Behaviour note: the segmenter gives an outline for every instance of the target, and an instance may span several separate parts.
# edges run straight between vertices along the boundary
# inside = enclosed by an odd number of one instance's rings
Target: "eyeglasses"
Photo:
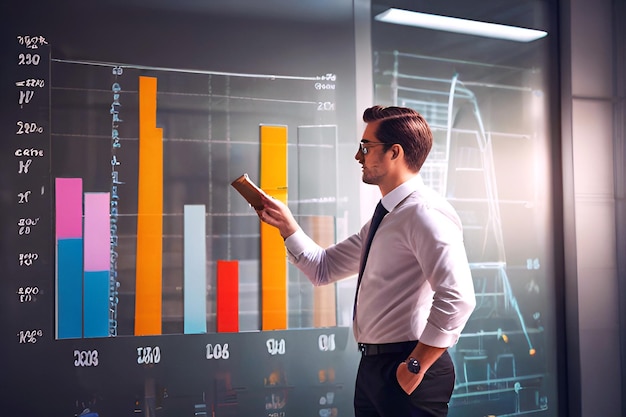
[[[359,144],[359,151],[365,156],[368,152],[370,147],[378,145],[385,145],[388,143],[380,142],[371,142],[366,140],[362,140]],[[364,146],[368,144],[368,147]]]

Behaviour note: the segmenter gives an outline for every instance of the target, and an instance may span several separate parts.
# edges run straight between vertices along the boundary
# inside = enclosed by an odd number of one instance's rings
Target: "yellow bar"
[[[278,330],[287,328],[287,271],[286,254],[283,240],[276,228],[261,223],[261,286],[262,330]],[[286,203],[287,199],[287,127],[261,125],[260,130],[260,187],[272,196]]]
[[[163,220],[163,144],[162,129],[156,127],[157,90],[157,79],[152,77],[139,77],[139,149],[137,235],[136,264],[135,335],[157,335],[162,333],[162,242]]]

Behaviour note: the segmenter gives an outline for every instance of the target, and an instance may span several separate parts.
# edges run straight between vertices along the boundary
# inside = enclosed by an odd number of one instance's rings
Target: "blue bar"
[[[83,238],[75,238],[73,239],[59,239],[57,242],[57,336],[59,339],[72,338],[82,338],[82,301],[83,289],[82,285],[83,277]]]
[[[206,314],[206,205],[184,205],[184,212],[184,326],[184,334],[207,333]]]
[[[108,313],[109,303],[109,271],[84,271],[84,337],[109,337],[109,317]]]

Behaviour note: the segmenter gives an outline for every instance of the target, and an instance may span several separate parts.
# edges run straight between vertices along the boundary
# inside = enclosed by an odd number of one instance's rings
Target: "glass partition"
[[[435,144],[421,174],[426,184],[439,191],[454,205],[464,224],[464,235],[477,297],[477,306],[458,343],[451,351],[457,372],[457,379],[451,403],[450,416],[481,415],[557,415],[558,405],[555,372],[556,350],[554,238],[551,215],[554,195],[551,189],[549,98],[550,94],[548,49],[554,37],[547,26],[545,6],[538,2],[521,5],[510,2],[480,2],[472,12],[466,2],[440,2],[414,11],[547,30],[548,36],[528,43],[383,22],[379,17],[392,5],[375,3],[372,7],[372,34],[374,94],[376,104],[409,106],[423,114],[433,129]],[[392,6],[411,10],[409,3],[396,2]]]
[[[2,3],[1,117],[2,209],[0,258],[7,271],[0,285],[0,328],[3,333],[1,415],[166,416],[350,416],[359,353],[351,332],[355,279],[317,289],[288,262],[280,234],[260,224],[255,212],[229,184],[244,172],[270,194],[288,203],[304,230],[324,246],[357,232],[361,224],[360,167],[354,158],[359,138],[363,96],[374,103],[410,106],[425,114],[435,133],[436,145],[422,172],[425,181],[452,201],[462,219],[479,304],[458,345],[451,349],[458,374],[450,416],[556,414],[554,278],[550,137],[547,45],[554,41],[541,2],[463,1],[425,3],[422,11],[548,30],[548,37],[527,44],[393,25],[374,18],[392,5],[373,3],[365,37],[355,21],[357,2],[350,0],[271,1],[109,0],[99,2],[12,0]],[[373,65],[356,62],[363,47]]]

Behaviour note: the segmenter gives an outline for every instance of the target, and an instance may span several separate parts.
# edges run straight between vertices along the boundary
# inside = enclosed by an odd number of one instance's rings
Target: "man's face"
[[[361,144],[354,158],[362,165],[362,181],[368,184],[379,185],[387,173],[387,168],[384,149],[384,145],[378,139],[375,134],[378,123],[375,122],[367,124],[362,137]],[[366,154],[362,151],[361,147],[365,148]]]

